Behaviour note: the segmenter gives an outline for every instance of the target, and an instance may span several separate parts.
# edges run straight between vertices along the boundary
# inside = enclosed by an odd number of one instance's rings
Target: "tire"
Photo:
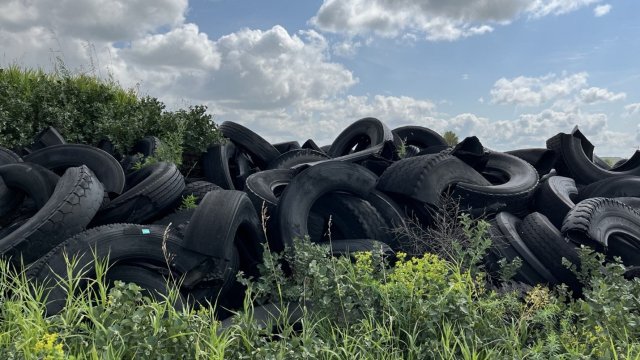
[[[303,143],[301,147],[301,149],[308,149],[317,151],[322,153],[326,155],[326,151],[324,150],[319,146],[311,139],[309,139]]]
[[[419,126],[403,126],[392,130],[392,133],[396,135],[406,146],[415,146],[420,149],[427,148],[431,146],[446,146],[447,144],[445,139],[438,133],[428,128]],[[396,142],[396,146],[400,146],[400,144]]]
[[[105,280],[109,289],[113,286],[115,281],[120,281],[127,284],[133,283],[141,287],[141,291],[142,295],[160,302],[168,300],[169,293],[170,289],[168,287],[170,280],[160,273],[141,265],[133,264],[116,264],[109,268],[105,275]],[[180,311],[185,309],[186,301],[180,293],[173,306],[176,310]]]
[[[640,197],[615,197],[613,199],[623,203],[628,206],[632,208],[638,212],[640,212]]]
[[[74,144],[61,144],[47,147],[36,151],[24,157],[24,162],[32,162],[43,166],[57,173],[63,172],[66,168],[85,165],[94,173],[97,178],[103,185],[106,191],[117,194],[121,194],[125,185],[125,176],[121,165],[113,156],[102,150],[88,145]]]
[[[231,190],[240,190],[244,188],[244,183],[246,179],[252,172],[252,164],[248,158],[240,151],[236,147],[232,142],[224,144],[216,144],[208,148],[206,153],[202,157],[203,162],[202,167],[206,179],[224,189]]]
[[[459,198],[463,208],[478,209],[500,209],[494,204],[504,204],[502,210],[517,215],[523,215],[528,213],[531,199],[538,185],[538,173],[532,165],[512,155],[496,152],[490,152],[487,157],[487,161],[482,171],[493,171],[505,174],[508,181],[498,185],[480,185],[472,183],[458,182],[453,191],[453,198]]]
[[[555,151],[544,148],[530,148],[528,149],[521,149],[510,151],[506,151],[506,153],[517,157],[525,161],[533,166],[538,171],[539,177],[548,174],[554,167],[557,157]]]
[[[66,144],[66,142],[60,133],[53,127],[49,126],[41,131],[35,138],[33,143],[32,143],[29,150],[33,151],[45,148],[50,146],[62,144]]]
[[[230,190],[219,190],[209,192],[195,211],[185,231],[183,246],[191,251],[208,256],[219,266],[226,266],[232,260],[234,245],[238,249],[240,260],[240,266],[248,276],[259,276],[258,265],[262,263],[263,244],[265,241],[258,215],[247,195],[242,192]]]
[[[492,185],[484,177],[461,160],[447,153],[441,153],[434,155],[419,156],[400,160],[389,167],[379,178],[376,188],[385,193],[404,196],[435,207],[439,207],[441,195],[454,185],[461,182],[486,186]]]
[[[611,167],[611,171],[617,172],[621,171],[625,171],[638,167],[640,164],[640,151],[636,150],[630,159],[622,159],[617,162]]]
[[[165,227],[150,225],[112,224],[91,229],[78,234],[66,240],[50,251],[27,269],[27,276],[37,283],[51,289],[47,298],[46,311],[47,315],[53,315],[61,312],[67,297],[66,290],[56,282],[56,277],[66,278],[68,266],[66,256],[75,257],[76,263],[75,271],[85,270],[83,278],[95,278],[94,259],[104,261],[108,259],[109,264],[127,263],[132,264],[139,262],[147,264],[153,264],[174,274],[177,279],[186,276],[206,263],[206,257],[186,250],[180,246],[182,240],[171,234],[165,234]],[[80,290],[87,285],[86,280],[79,284]],[[168,267],[165,254],[172,257]],[[164,244],[166,253],[162,249]]]
[[[555,151],[558,155],[555,168],[559,175],[566,176],[574,179],[577,184],[587,185],[606,178],[616,177],[620,175],[633,175],[640,176],[640,163],[635,167],[630,168],[624,171],[616,171],[606,170],[593,163],[591,159],[592,153],[589,149],[584,147],[580,137],[573,134],[568,134],[560,133],[555,136],[547,140],[547,148]]]
[[[17,154],[9,149],[0,146],[0,165],[4,165],[14,163],[21,162],[23,161],[21,157]]]
[[[348,239],[346,240],[332,240],[330,244],[330,251],[333,256],[349,256],[352,260],[356,259],[352,256],[357,252],[375,252],[383,255],[384,258],[389,259],[395,258],[395,252],[386,244],[377,240],[367,239]]]
[[[284,153],[268,164],[267,169],[289,169],[297,165],[326,160],[331,158],[322,152],[317,151],[308,149],[299,149],[297,150],[292,150],[288,152]]]
[[[26,265],[33,262],[66,239],[84,230],[98,210],[102,201],[104,191],[101,183],[96,179],[91,171],[85,166],[68,168],[58,182],[53,193],[45,205],[32,217],[21,226],[11,233],[0,239],[0,254],[5,257],[11,257],[13,262],[22,260]]]
[[[529,285],[535,285],[541,283],[553,284],[558,283],[557,279],[540,261],[531,251],[526,245],[522,239],[518,230],[522,221],[513,215],[506,212],[501,212],[495,218],[496,224],[510,246],[523,261],[521,268],[518,272]],[[507,257],[510,261],[512,260]]]
[[[110,201],[110,203],[99,212],[92,223],[92,227],[111,223],[126,222],[142,224],[158,219],[175,208],[180,200],[181,195],[185,188],[184,179],[182,175],[173,163],[159,162],[144,167],[127,176],[127,190],[121,195]]]
[[[566,284],[577,294],[581,293],[582,286],[574,273],[562,264],[563,257],[576,266],[579,271],[581,262],[575,245],[566,240],[555,226],[551,222],[547,217],[540,213],[534,212],[525,217],[518,229],[522,239],[527,246],[546,268],[560,281]]]
[[[611,170],[611,166],[605,161],[601,158],[594,154],[593,155],[592,160],[593,158],[593,163],[600,167],[601,168],[607,170]]]
[[[630,207],[618,201],[607,198],[591,198],[579,202],[565,217],[561,230],[564,236],[576,244],[582,244],[607,253],[612,256],[620,256],[626,265],[640,265],[640,214]]]
[[[283,154],[290,151],[300,149],[301,147],[298,141],[286,141],[288,142],[283,142],[272,144],[272,146],[278,150],[280,154]]]
[[[541,183],[536,193],[534,201],[534,209],[547,217],[556,228],[560,229],[566,215],[575,205],[574,199],[578,197],[578,190],[573,179],[560,176],[553,176]]]
[[[273,170],[267,170],[258,172],[249,176],[246,181],[245,190],[258,213],[261,214],[264,205],[269,214],[273,214],[278,203],[280,195],[284,189],[291,181],[295,175],[295,171],[287,169],[275,169]]]
[[[379,241],[387,240],[383,231],[387,224],[375,207],[374,207],[367,201],[347,193],[332,192],[322,196],[315,202],[311,208],[310,213],[322,218],[322,237],[314,237],[309,231],[310,240],[317,243],[335,240],[356,239],[375,239]]]
[[[248,153],[258,167],[265,170],[268,164],[280,155],[280,152],[263,138],[247,128],[237,123],[229,121],[225,121],[218,127],[224,136],[228,138],[238,146]]]
[[[39,165],[31,163],[14,163],[0,166],[0,225],[4,226],[18,219],[22,215],[33,211],[34,213],[46,204],[53,192],[59,179],[59,176],[47,169]],[[25,193],[28,197],[29,207],[23,202]],[[18,208],[22,202],[22,208]]]
[[[207,181],[197,181],[186,184],[181,196],[182,200],[188,196],[195,196],[196,200],[196,204],[199,204],[208,192],[222,189],[217,185]]]
[[[146,136],[135,143],[131,151],[131,154],[142,154],[144,158],[154,156],[159,148],[163,145],[160,139],[154,136]]]
[[[311,167],[298,174],[285,189],[278,204],[276,217],[278,222],[277,230],[279,235],[270,239],[271,250],[280,251],[292,244],[294,238],[302,238],[308,234],[308,219],[313,205],[320,197],[331,192],[346,192],[366,200],[375,194],[375,185],[378,177],[366,169],[358,165],[337,161],[329,161]]]
[[[609,198],[620,197],[640,197],[640,176],[624,176],[622,175],[617,177],[604,179],[590,184],[580,189],[578,200],[582,200],[595,197],[605,197]]]
[[[545,279],[533,269],[529,263],[525,260],[511,244],[513,236],[518,236],[517,232],[511,232],[503,230],[503,226],[498,225],[498,216],[490,221],[489,236],[491,237],[492,243],[487,255],[487,268],[494,278],[498,278],[499,266],[498,261],[503,258],[510,263],[517,257],[522,260],[522,264],[515,273],[514,280],[525,283],[529,285],[533,285],[545,282]]]
[[[390,129],[378,119],[368,117],[359,120],[353,123],[339,134],[332,144],[327,153],[332,158],[346,155],[357,152],[393,139],[393,135]]]
[[[416,146],[412,145],[408,145],[410,146],[407,146],[403,158],[408,158],[416,156],[419,154],[420,150],[421,149]]]
[[[183,239],[185,230],[189,223],[196,209],[183,209],[175,212],[166,216],[161,219],[154,222],[153,225],[162,225],[169,228],[169,232],[170,231],[176,234]]]

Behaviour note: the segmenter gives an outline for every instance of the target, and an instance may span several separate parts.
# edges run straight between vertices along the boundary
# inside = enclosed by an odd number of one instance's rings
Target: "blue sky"
[[[390,128],[408,124],[424,125],[438,131],[455,130],[461,137],[475,135],[488,146],[500,150],[544,146],[544,141],[559,132],[568,132],[578,124],[596,145],[596,153],[607,156],[627,156],[640,145],[640,23],[637,19],[640,3],[635,1],[562,0],[455,0],[316,0],[312,1],[204,0],[41,0],[35,3],[18,0],[9,0],[0,5],[0,65],[16,62],[33,67],[51,68],[59,55],[69,68],[111,77],[176,107],[192,104],[206,104],[218,122],[229,120],[243,123],[272,141],[316,139],[320,143],[329,143],[346,125],[366,115],[381,118]]]

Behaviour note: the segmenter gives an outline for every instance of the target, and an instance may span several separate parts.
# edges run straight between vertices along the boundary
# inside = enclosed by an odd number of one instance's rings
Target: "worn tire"
[[[530,148],[528,149],[517,149],[519,150],[506,151],[506,153],[517,157],[525,161],[533,166],[538,171],[539,177],[548,174],[554,167],[556,160],[557,156],[555,151],[549,149],[543,148]]]
[[[578,197],[578,190],[573,179],[560,176],[553,176],[542,182],[536,193],[534,200],[534,209],[547,217],[556,228],[560,229],[566,215],[575,205],[574,199]]]
[[[77,144],[60,144],[47,147],[33,152],[22,159],[26,162],[32,162],[43,166],[57,173],[61,173],[68,168],[82,165],[86,165],[103,185],[106,191],[118,194],[122,193],[125,185],[125,176],[121,165],[115,158],[106,152],[93,146]]]
[[[104,191],[101,183],[96,179],[91,171],[85,166],[68,168],[58,182],[53,193],[45,205],[32,217],[21,226],[0,240],[0,253],[5,257],[12,257],[14,261],[20,261],[20,257],[27,264],[38,259],[67,238],[83,231],[98,210],[102,201]]]
[[[173,163],[159,162],[144,167],[128,175],[127,189],[123,194],[112,200],[95,217],[92,226],[96,226],[111,223],[125,222],[143,224],[158,218],[174,209],[185,187],[183,176]]]
[[[263,138],[249,129],[237,123],[229,121],[224,121],[219,127],[219,129],[225,137],[229,138],[233,142],[249,154],[259,168],[265,169],[269,163],[280,155],[280,152],[273,146]]]
[[[297,165],[326,160],[331,158],[322,152],[317,151],[308,149],[299,149],[297,150],[292,150],[288,152],[284,153],[268,164],[267,169],[289,169]]]
[[[242,190],[246,179],[252,172],[252,164],[249,158],[242,153],[233,143],[229,142],[224,144],[216,144],[209,147],[202,157],[202,168],[206,179],[224,189],[231,190]]]
[[[0,165],[10,164],[13,163],[21,162],[23,161],[21,157],[17,154],[11,150],[0,146]]]
[[[404,126],[393,129],[392,133],[398,137],[406,146],[415,146],[420,149],[427,148],[431,146],[446,146],[447,144],[445,139],[438,133],[428,128],[419,126]],[[396,143],[396,147],[401,144]]]
[[[393,139],[393,135],[390,129],[378,119],[367,117],[359,120],[353,123],[340,133],[333,142],[327,153],[332,158],[346,155],[357,152]]]

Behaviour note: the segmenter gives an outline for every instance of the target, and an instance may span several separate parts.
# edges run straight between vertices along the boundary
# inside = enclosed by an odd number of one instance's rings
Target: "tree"
[[[459,140],[457,135],[452,131],[448,130],[443,135],[443,137],[448,145],[450,146],[454,146],[458,144]]]

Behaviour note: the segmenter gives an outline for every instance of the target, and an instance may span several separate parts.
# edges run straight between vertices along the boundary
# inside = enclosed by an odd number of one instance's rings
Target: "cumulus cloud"
[[[356,54],[358,50],[362,45],[361,41],[356,41],[350,39],[339,42],[332,45],[332,51],[335,55],[348,58],[352,57]]]
[[[323,31],[347,34],[351,36],[372,33],[385,37],[402,37],[408,34],[421,33],[426,40],[436,41],[445,40],[451,41],[470,36],[478,35],[493,31],[495,25],[506,24],[517,18],[522,14],[528,14],[532,19],[550,15],[561,15],[591,4],[600,0],[507,0],[487,1],[465,0],[457,1],[435,0],[406,0],[400,1],[378,0],[324,0],[317,14],[309,21]]]
[[[546,102],[551,101],[570,94],[586,86],[587,82],[588,74],[584,72],[561,77],[559,77],[555,74],[550,74],[540,77],[532,77],[520,76],[512,79],[502,78],[496,81],[490,92],[491,96],[491,103],[498,104],[509,104],[523,106],[539,106]]]
[[[604,4],[602,5],[596,6],[594,9],[594,15],[597,17],[601,17],[609,13],[612,7],[610,4]]]
[[[183,22],[188,0],[86,0],[80,1],[62,0],[41,0],[35,1],[10,0],[0,3],[0,29],[15,32],[24,31],[34,27],[46,28],[61,37],[70,36],[87,40],[108,41],[128,40],[133,37],[139,36],[164,26],[173,26]]]
[[[579,95],[580,100],[587,104],[591,104],[603,102],[611,102],[619,100],[622,100],[626,98],[626,93],[622,92],[618,93],[614,93],[606,89],[595,87],[591,87],[587,89],[581,89]]]

